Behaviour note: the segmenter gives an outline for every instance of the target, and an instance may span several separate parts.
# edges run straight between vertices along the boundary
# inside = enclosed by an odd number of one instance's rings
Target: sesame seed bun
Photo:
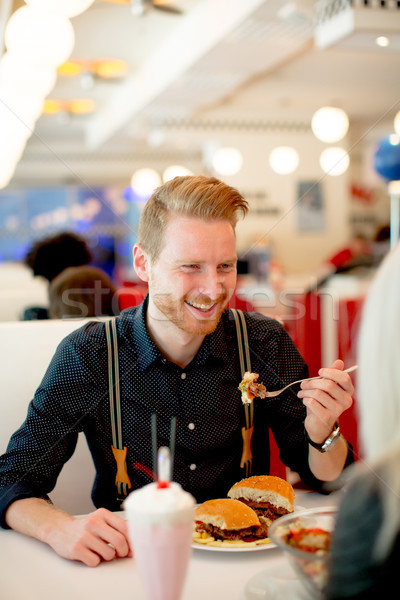
[[[285,509],[288,512],[293,512],[294,504],[294,491],[292,486],[287,481],[275,476],[253,476],[238,482],[229,490],[228,495],[231,499],[243,498],[258,504],[260,502],[269,503],[277,507]]]
[[[261,525],[256,512],[238,500],[225,498],[226,499],[215,499],[209,500],[198,506],[195,511],[195,520],[200,521],[205,524],[209,524],[222,529],[231,530],[229,529],[238,530]]]

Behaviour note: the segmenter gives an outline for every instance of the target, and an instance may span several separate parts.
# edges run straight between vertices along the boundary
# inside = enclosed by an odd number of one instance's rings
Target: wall
[[[225,134],[221,140],[224,145],[234,145],[242,151],[244,161],[243,168],[237,175],[223,178],[226,182],[240,189],[250,201],[250,212],[245,221],[239,224],[237,230],[239,250],[244,252],[256,235],[271,241],[276,256],[287,272],[312,272],[316,270],[324,257],[328,255],[348,239],[350,232],[348,217],[348,200],[349,174],[337,177],[328,176],[323,173],[319,165],[319,154],[326,146],[314,138],[313,134],[306,132],[270,132],[261,134]],[[299,208],[297,187],[300,182],[316,182],[320,187],[322,195],[324,224],[320,230],[306,231],[299,231]],[[295,173],[288,175],[277,175],[269,166],[268,157],[271,150],[278,145],[290,145],[296,148],[300,155],[300,163]]]

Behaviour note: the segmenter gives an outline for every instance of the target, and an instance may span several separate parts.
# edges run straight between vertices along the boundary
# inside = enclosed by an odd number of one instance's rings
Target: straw
[[[176,441],[176,431],[177,419],[175,416],[171,418],[170,433],[169,448],[165,446],[161,447],[158,451],[157,442],[157,414],[152,412],[151,419],[152,454],[153,462],[154,479],[159,482],[161,481],[168,482],[172,480]]]
[[[153,469],[154,474],[154,478],[157,482],[158,478],[158,474],[157,453],[157,413],[152,413],[151,418],[151,425],[152,447]]]
[[[176,428],[177,419],[175,416],[171,418],[170,435],[170,472],[169,477],[171,481],[173,478],[174,456],[175,454]]]

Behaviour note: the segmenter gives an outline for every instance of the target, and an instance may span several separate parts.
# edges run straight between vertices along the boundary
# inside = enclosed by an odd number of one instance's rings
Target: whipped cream
[[[178,483],[174,482],[170,482],[168,487],[159,488],[157,483],[152,483],[130,493],[123,503],[123,508],[127,512],[128,516],[136,517],[143,523],[159,523],[168,524],[191,521],[193,521],[195,501],[192,495],[184,491]]]

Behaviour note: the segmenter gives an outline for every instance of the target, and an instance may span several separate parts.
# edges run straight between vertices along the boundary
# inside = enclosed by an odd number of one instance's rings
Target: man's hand
[[[96,566],[103,560],[110,561],[118,557],[127,557],[130,551],[128,537],[127,522],[119,516],[101,507],[94,512],[82,517],[71,517],[61,522],[57,528],[52,528],[48,535],[47,543],[61,556],[68,559],[80,561],[91,567]]]
[[[101,508],[85,516],[79,517],[74,517],[62,511],[40,498],[27,498],[18,500],[11,504],[6,513],[6,522],[13,529],[47,543],[56,553],[65,558],[82,562],[91,567],[96,566],[102,561],[110,561],[117,557],[125,557],[130,555],[127,521],[106,509]]]
[[[305,426],[309,436],[315,443],[321,443],[328,437],[340,415],[352,405],[352,396],[354,392],[354,388],[349,374],[343,372],[344,364],[342,360],[336,360],[330,368],[321,368],[318,374],[323,378],[304,382],[301,385],[301,389],[298,394],[299,398],[303,399],[303,403],[307,408],[307,416],[305,422]]]

